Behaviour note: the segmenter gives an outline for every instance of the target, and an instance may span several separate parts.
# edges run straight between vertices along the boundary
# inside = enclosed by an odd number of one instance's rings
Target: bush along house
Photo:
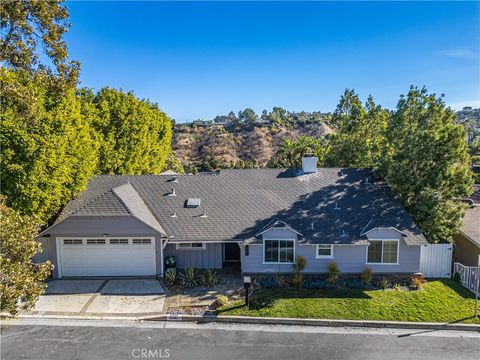
[[[50,259],[55,265],[54,277],[93,276],[163,276],[166,267],[165,259],[174,257],[177,268],[219,269],[226,266],[238,266],[244,274],[289,273],[293,271],[292,264],[299,254],[306,259],[305,273],[318,274],[326,273],[328,264],[334,260],[344,274],[361,273],[367,266],[377,273],[410,275],[419,271],[421,246],[427,243],[422,233],[386,184],[375,180],[370,169],[317,168],[317,158],[304,156],[301,169],[257,169],[223,170],[219,172],[194,175],[163,174],[159,175],[117,176],[100,175],[92,179],[85,190],[67,205],[53,225],[38,235],[45,248],[40,260]]]

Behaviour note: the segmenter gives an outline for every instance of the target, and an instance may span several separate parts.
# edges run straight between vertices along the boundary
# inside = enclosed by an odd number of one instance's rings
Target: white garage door
[[[59,238],[59,252],[60,276],[132,276],[155,275],[156,262],[155,261],[155,243],[153,238]]]

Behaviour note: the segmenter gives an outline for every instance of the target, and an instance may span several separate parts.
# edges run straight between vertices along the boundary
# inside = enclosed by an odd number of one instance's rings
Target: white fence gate
[[[451,273],[453,252],[453,244],[429,244],[421,246],[420,261],[420,272],[424,274],[425,277],[430,278],[442,278],[451,277]]]
[[[471,266],[465,266],[461,263],[455,262],[454,265],[454,273],[459,273],[460,275],[462,285],[469,289],[470,289],[474,294],[476,289],[479,273],[478,275],[478,271],[477,267]]]

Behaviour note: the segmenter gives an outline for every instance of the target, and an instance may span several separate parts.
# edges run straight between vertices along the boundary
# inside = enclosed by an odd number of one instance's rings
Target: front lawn
[[[263,289],[255,291],[251,299],[250,311],[244,305],[244,300],[239,300],[224,306],[217,310],[218,315],[236,315],[264,317],[311,318],[334,319],[407,321],[480,323],[479,319],[473,318],[474,304],[474,297],[472,293],[454,281],[447,279],[427,281],[423,290],[415,291],[389,290],[379,290],[367,291],[346,289],[324,290],[309,290]]]

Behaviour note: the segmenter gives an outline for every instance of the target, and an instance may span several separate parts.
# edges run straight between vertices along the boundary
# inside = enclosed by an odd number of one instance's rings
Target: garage
[[[59,273],[59,277],[82,276],[150,276],[156,274],[155,248],[155,242],[154,238],[141,237],[117,237],[113,238],[101,237],[96,238],[92,237],[87,238],[73,237],[66,238],[57,238],[57,246]]]

